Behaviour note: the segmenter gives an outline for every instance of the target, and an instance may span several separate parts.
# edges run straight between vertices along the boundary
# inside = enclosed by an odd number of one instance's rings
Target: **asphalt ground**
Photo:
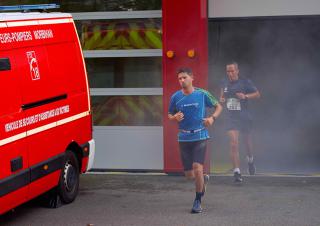
[[[194,184],[181,176],[175,176],[148,174],[87,174],[81,176],[80,192],[76,200],[72,203],[55,209],[45,208],[34,201],[27,203],[0,217],[0,225],[13,226],[53,226],[85,226],[89,225],[100,226],[130,226],[195,226],[199,225],[240,226],[248,225],[253,226],[320,226],[320,177],[278,176],[258,176],[244,177],[243,185],[234,185],[232,176],[215,176],[210,179],[203,202],[204,211],[200,214],[191,214],[190,212],[194,197]]]

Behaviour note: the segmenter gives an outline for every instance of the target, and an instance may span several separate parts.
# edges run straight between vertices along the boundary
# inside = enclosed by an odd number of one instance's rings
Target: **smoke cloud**
[[[209,20],[209,88],[218,98],[219,94],[219,81],[226,76],[225,69],[225,64],[231,61],[238,61],[240,70],[240,76],[250,78],[261,92],[262,97],[257,100],[252,100],[249,106],[254,114],[255,118],[253,139],[258,172],[264,172],[308,174],[320,172],[320,140],[317,135],[320,129],[320,66],[319,62],[320,56],[320,34],[320,17],[285,17],[281,18],[260,18],[228,20]],[[212,132],[214,138],[212,142],[212,162],[218,165],[222,162],[230,162],[229,157],[228,143],[222,117]],[[241,157],[244,161],[245,150],[241,148]],[[245,166],[245,160],[241,166]]]

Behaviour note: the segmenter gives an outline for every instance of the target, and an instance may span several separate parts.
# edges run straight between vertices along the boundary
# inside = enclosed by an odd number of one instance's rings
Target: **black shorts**
[[[226,123],[226,127],[227,131],[231,130],[235,130],[239,131],[243,133],[251,133],[253,125],[253,124],[252,120],[248,119],[243,120],[230,118],[231,119],[228,119]]]
[[[184,167],[184,171],[187,171],[192,170],[192,165],[194,162],[199,163],[203,165],[204,164],[205,156],[206,152],[207,140],[199,140],[201,141],[183,142],[179,142],[180,152],[182,162]]]

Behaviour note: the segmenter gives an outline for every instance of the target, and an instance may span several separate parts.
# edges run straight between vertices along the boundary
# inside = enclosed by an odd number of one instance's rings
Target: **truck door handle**
[[[60,100],[67,99],[67,94],[61,94],[63,95],[56,96],[49,98],[45,99],[35,102],[24,104],[21,105],[21,107],[24,111],[25,110],[37,107],[51,103],[55,102]]]
[[[0,71],[4,71],[11,70],[11,66],[9,58],[0,58]]]
[[[11,172],[14,172],[19,170],[23,168],[23,164],[22,157],[20,156],[11,160]]]

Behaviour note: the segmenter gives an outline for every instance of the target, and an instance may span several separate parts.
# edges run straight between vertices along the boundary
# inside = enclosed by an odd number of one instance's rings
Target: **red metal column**
[[[176,72],[179,67],[189,67],[193,70],[195,78],[194,85],[199,87],[206,88],[208,79],[208,37],[207,0],[162,0],[162,10],[163,14],[162,18],[163,34],[163,109],[164,153],[164,171],[168,173],[182,172],[182,168],[177,139],[177,126],[175,122],[169,121],[167,117],[170,98],[173,93],[180,88],[178,82]],[[194,50],[195,56],[190,58],[187,54],[189,50]],[[171,58],[167,57],[167,51],[174,51],[174,56]],[[209,172],[209,161],[205,165],[205,170]],[[208,161],[210,156],[207,156]]]

